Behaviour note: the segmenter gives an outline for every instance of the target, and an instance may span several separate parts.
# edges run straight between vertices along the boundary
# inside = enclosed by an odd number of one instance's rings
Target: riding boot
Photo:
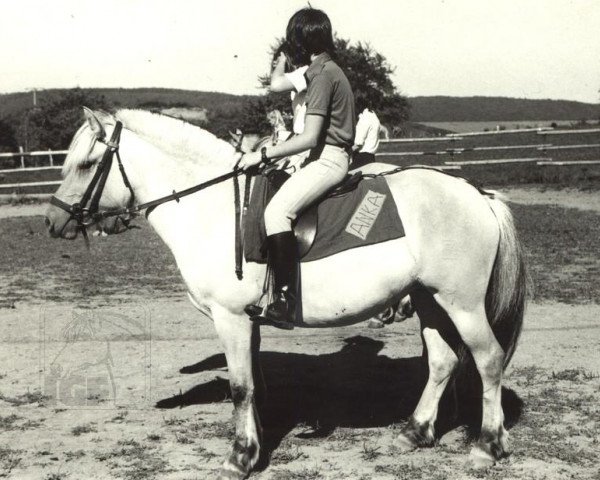
[[[289,231],[267,236],[267,244],[270,265],[273,270],[273,302],[267,306],[262,314],[251,319],[280,328],[290,330],[294,328],[298,282],[298,265],[296,240],[293,232]]]

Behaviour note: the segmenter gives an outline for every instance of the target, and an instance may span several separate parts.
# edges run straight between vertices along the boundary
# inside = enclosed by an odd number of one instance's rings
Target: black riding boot
[[[297,247],[294,233],[290,231],[267,236],[267,245],[270,265],[273,270],[273,302],[267,306],[262,314],[253,319],[275,327],[290,330],[294,328],[296,308],[298,273]]]

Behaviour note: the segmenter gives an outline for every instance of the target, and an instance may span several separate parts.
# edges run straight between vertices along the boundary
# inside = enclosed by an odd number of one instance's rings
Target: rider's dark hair
[[[286,31],[286,35],[287,51],[293,64],[298,65],[305,65],[310,64],[310,57],[312,54],[317,55],[326,52],[332,54],[334,51],[334,46],[331,22],[328,16],[321,10],[310,8],[305,8],[298,11],[290,18]]]
[[[274,68],[282,52],[286,55],[286,62],[284,72],[290,72],[295,67],[290,63],[289,48],[287,42],[284,40],[274,51],[272,59],[272,68]]]

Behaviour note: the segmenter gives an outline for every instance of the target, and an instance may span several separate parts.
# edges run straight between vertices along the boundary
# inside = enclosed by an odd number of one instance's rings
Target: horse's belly
[[[301,263],[302,291],[302,313],[304,324],[310,327],[347,325],[359,322],[369,318],[378,313],[405,294],[415,280],[415,262],[408,248],[406,238],[402,238],[378,244],[349,250],[327,258],[313,262]]]

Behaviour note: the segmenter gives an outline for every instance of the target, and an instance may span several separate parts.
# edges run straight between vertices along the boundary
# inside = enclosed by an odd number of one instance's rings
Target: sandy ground
[[[186,301],[157,301],[151,305],[134,301],[120,306],[75,310],[63,303],[2,311],[0,390],[0,463],[7,478],[23,479],[56,478],[83,479],[126,478],[210,478],[229,450],[231,405],[227,392],[227,371],[219,361],[220,345],[209,320],[201,316]],[[372,331],[363,325],[319,331],[299,330],[290,333],[264,329],[262,351],[265,373],[272,397],[283,401],[276,418],[266,411],[266,440],[272,451],[269,466],[251,477],[259,479],[302,478],[407,478],[479,478],[465,466],[468,452],[463,428],[450,430],[435,448],[399,455],[391,446],[397,426],[405,419],[419,394],[421,345],[417,322],[413,319]],[[598,467],[588,458],[597,447],[600,391],[600,305],[543,304],[530,306],[522,339],[504,383],[511,394],[526,405],[511,433],[515,452],[492,469],[493,478],[594,478]],[[553,431],[561,446],[559,453],[546,454],[551,445],[531,445],[538,415],[544,418],[543,429]],[[551,395],[557,408],[535,402],[540,395]],[[513,405],[506,408],[508,420],[517,415]],[[86,336],[85,320],[94,333]],[[203,367],[198,361],[213,358]]]
[[[559,190],[543,189],[539,187],[532,187],[528,188],[507,188],[499,190],[506,195],[510,201],[522,204],[543,204],[556,205],[564,207],[600,212],[600,192],[584,191],[576,189],[563,189]]]
[[[47,203],[40,203],[38,204],[10,205],[11,204],[0,205],[0,219],[4,218],[26,216],[33,216],[44,215],[47,208]]]

